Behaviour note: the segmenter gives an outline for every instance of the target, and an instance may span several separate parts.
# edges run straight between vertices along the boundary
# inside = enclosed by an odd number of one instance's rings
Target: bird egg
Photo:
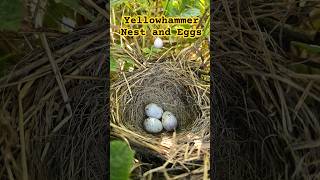
[[[163,113],[163,109],[158,105],[154,103],[152,103],[148,104],[145,108],[145,112],[148,117],[151,117],[159,119],[161,118]]]
[[[154,42],[154,47],[157,48],[162,48],[163,46],[163,42],[160,38],[156,38]]]
[[[163,128],[162,124],[160,120],[155,118],[150,117],[146,119],[145,119],[144,123],[144,127],[147,132],[152,133],[157,133],[161,132]]]
[[[173,113],[169,112],[170,111],[165,111],[162,116],[162,122],[163,128],[167,130],[168,131],[172,131],[176,129],[177,125],[177,120]]]

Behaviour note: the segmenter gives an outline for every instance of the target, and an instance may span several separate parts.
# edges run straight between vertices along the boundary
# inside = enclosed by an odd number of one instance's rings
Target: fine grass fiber
[[[320,170],[319,165],[319,140],[320,134],[319,121],[320,117],[318,108],[320,104],[319,74],[298,70],[306,66],[318,69],[319,62],[311,66],[306,61],[318,62],[319,56],[311,56],[306,59],[300,59],[289,51],[284,52],[285,44],[296,38],[297,32],[288,31],[289,18],[293,15],[306,20],[311,7],[319,7],[319,2],[305,0],[305,4],[297,4],[293,2],[280,2],[275,5],[273,1],[235,1],[223,0],[214,2],[213,28],[210,32],[215,34],[212,40],[215,48],[213,56],[211,76],[214,80],[213,109],[214,143],[215,179],[300,179],[319,179]],[[277,24],[265,24],[271,19],[276,20]],[[300,32],[305,31],[298,28]]]
[[[49,179],[107,179],[108,175],[106,171],[107,163],[107,131],[108,125],[106,119],[107,114],[106,91],[107,87],[105,58],[107,58],[105,44],[107,43],[105,39],[106,33],[104,21],[81,27],[79,30],[58,38],[41,34],[41,42],[44,48],[36,48],[25,55],[10,71],[7,75],[0,78],[0,179]]]

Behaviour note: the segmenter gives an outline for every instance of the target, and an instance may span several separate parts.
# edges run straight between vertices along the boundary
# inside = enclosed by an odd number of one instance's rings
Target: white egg
[[[162,116],[162,122],[163,128],[167,130],[168,131],[172,131],[176,129],[177,125],[177,120],[173,113],[169,112],[170,111],[165,111]]]
[[[152,103],[148,104],[145,108],[145,112],[148,117],[151,117],[159,119],[161,118],[163,113],[163,109],[158,105],[154,103]]]
[[[157,37],[154,42],[154,47],[157,48],[162,48],[163,46],[163,41],[159,38]]]
[[[144,127],[147,132],[152,133],[157,133],[161,132],[163,128],[162,124],[160,120],[155,118],[150,117],[146,119],[145,119],[144,123]]]

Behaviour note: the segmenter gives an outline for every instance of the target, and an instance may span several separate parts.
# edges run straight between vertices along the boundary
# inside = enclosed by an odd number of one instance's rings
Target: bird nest
[[[164,63],[153,63],[139,69],[131,73],[123,73],[120,79],[111,85],[111,120],[112,134],[116,136],[124,138],[141,147],[148,148],[165,160],[172,159],[179,159],[185,161],[188,159],[201,159],[203,152],[208,152],[209,148],[210,100],[209,96],[210,86],[205,82],[200,80],[195,73],[187,63],[167,61]],[[163,131],[157,134],[151,134],[146,132],[143,126],[143,122],[146,117],[144,110],[146,105],[150,103],[155,103],[161,106],[165,110],[173,112],[177,118],[178,122],[178,126],[176,132],[167,132]]]

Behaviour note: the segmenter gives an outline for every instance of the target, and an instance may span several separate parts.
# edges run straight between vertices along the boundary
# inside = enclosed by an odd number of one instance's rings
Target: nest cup
[[[147,147],[160,152],[169,152],[164,150],[167,148],[171,148],[172,144],[178,144],[191,142],[195,140],[205,141],[209,142],[209,101],[209,93],[210,89],[209,85],[202,84],[196,76],[194,72],[190,70],[188,66],[175,62],[167,62],[163,63],[157,63],[151,64],[132,73],[123,74],[122,78],[111,86],[111,101],[112,115],[115,129],[113,134],[123,137]],[[168,140],[173,136],[173,132],[166,132],[164,129],[161,133],[155,134],[147,133],[144,128],[143,123],[147,117],[145,113],[145,106],[150,103],[155,103],[162,107],[166,111],[170,111],[177,117],[178,125],[176,130],[175,141],[168,144],[163,143],[164,138]]]
[[[127,104],[122,105],[124,117],[123,118],[129,121],[123,121],[125,126],[133,130],[138,130],[139,132],[143,132],[143,122],[147,117],[145,114],[145,108],[147,104],[151,103],[155,103],[161,106],[164,111],[170,111],[176,116],[179,121],[179,125],[176,130],[179,132],[193,128],[191,127],[192,123],[197,117],[200,114],[198,106],[195,103],[186,86],[182,85],[187,79],[183,79],[166,66],[155,66],[147,73],[142,76],[136,83],[132,88],[131,93],[125,93],[123,99]]]

